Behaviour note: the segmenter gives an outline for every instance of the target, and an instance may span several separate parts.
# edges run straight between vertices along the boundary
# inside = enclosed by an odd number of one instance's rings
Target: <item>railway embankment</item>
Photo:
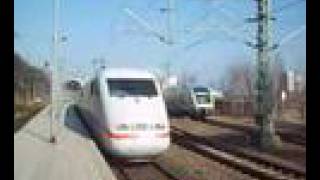
[[[34,104],[26,105],[15,105],[14,108],[14,133],[16,133],[18,131],[32,119],[32,117],[39,113],[42,110],[48,105],[44,103],[32,103]]]

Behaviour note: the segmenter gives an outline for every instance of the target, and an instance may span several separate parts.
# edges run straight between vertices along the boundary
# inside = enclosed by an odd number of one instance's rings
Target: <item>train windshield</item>
[[[192,89],[194,90],[192,91],[197,92],[208,93],[209,91],[209,89],[207,88],[201,87],[197,87]]]
[[[145,79],[107,79],[107,81],[109,89],[110,96],[116,97],[123,96],[148,96],[148,97],[157,95],[157,93],[154,82],[153,80]]]
[[[210,103],[210,96],[208,95],[197,95],[196,97],[198,105],[199,104],[206,104]]]

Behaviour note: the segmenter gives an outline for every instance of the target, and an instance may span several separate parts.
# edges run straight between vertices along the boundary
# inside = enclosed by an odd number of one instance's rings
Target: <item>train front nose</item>
[[[160,154],[165,151],[169,147],[170,143],[170,139],[169,132],[161,132],[157,133],[136,133],[128,134],[125,136],[112,138],[110,146],[110,150],[113,155],[118,156],[131,158],[140,157],[155,156]]]
[[[146,97],[143,96],[139,97],[125,97],[119,100],[115,99],[111,102],[112,106],[108,112],[109,126],[110,132],[115,133],[109,139],[111,153],[116,156],[129,157],[127,158],[134,157],[155,156],[163,152],[168,148],[170,143],[169,128],[169,124],[164,104],[160,96],[156,96]]]

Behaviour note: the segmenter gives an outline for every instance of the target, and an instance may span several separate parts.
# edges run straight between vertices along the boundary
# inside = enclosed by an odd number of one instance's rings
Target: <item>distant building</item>
[[[287,89],[289,92],[293,92],[295,89],[295,72],[291,70],[287,71]]]
[[[175,75],[171,75],[173,76],[168,77],[165,83],[167,86],[177,86],[178,82],[178,77]]]
[[[302,91],[304,87],[305,83],[305,80],[302,74],[296,74],[295,79],[295,90],[298,91]]]
[[[302,73],[301,73],[297,71],[296,71],[291,70],[287,71],[287,89],[289,93],[297,92],[298,91],[302,91],[305,85],[305,78]]]
[[[171,75],[168,77],[163,77],[162,82],[161,80],[161,85],[163,89],[165,89],[169,87],[177,86],[178,84],[178,77],[175,75]]]

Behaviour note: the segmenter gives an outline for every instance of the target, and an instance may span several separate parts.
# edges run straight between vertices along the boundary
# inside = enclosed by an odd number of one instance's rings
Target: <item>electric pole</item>
[[[273,148],[276,144],[276,138],[273,120],[270,118],[270,114],[272,111],[273,102],[272,101],[271,86],[270,65],[270,61],[272,57],[270,52],[274,49],[271,39],[271,21],[273,18],[271,15],[271,0],[257,0],[257,6],[258,11],[256,19],[258,25],[257,32],[257,44],[255,47],[257,50],[257,72],[255,87],[256,85],[256,102],[255,108],[256,111],[255,116],[256,122],[260,129],[258,137],[260,146],[265,149]]]
[[[168,80],[171,74],[171,67],[173,59],[173,46],[175,42],[173,27],[174,27],[174,9],[175,4],[174,0],[167,0],[167,7],[165,8],[159,9],[163,12],[166,13],[166,19],[167,17],[166,24],[166,31],[165,36],[167,56],[166,61],[164,64],[164,78],[163,80],[164,82]]]
[[[271,35],[272,33],[271,22],[276,19],[271,15],[271,0],[256,0],[258,8],[258,17],[250,19],[252,23],[253,22],[258,22],[257,37],[257,44],[253,46],[251,43],[248,43],[249,46],[252,46],[258,50],[257,55],[257,59],[256,100],[256,122],[260,129],[259,135],[258,137],[260,146],[265,149],[271,149],[277,147],[279,147],[281,142],[279,137],[275,135],[274,120],[279,117],[274,114],[273,118],[271,113],[277,113],[278,100],[279,96],[273,96],[272,91],[271,80],[270,61],[273,61],[274,55],[279,52],[279,46],[284,44],[306,29],[305,24],[296,30],[288,34],[281,40],[279,45],[278,44],[273,44]],[[276,86],[280,83],[275,82]]]
[[[92,58],[92,77],[94,77],[96,72],[97,68],[99,61],[98,63],[98,58],[94,58],[93,60]]]
[[[160,9],[162,10],[162,11],[167,13],[167,19],[166,36],[166,41],[168,45],[172,45],[174,42],[173,36],[174,38],[173,32],[173,28],[174,24],[173,20],[174,14],[173,16],[174,8],[174,0],[167,0],[167,6],[168,7]]]
[[[124,9],[125,13],[132,18],[143,28],[148,31],[162,43],[164,43],[166,48],[166,56],[167,61],[165,67],[164,66],[165,69],[171,65],[171,61],[173,60],[173,45],[175,44],[176,40],[174,36],[174,29],[173,31],[174,23],[174,19],[175,1],[173,0],[166,0],[166,7],[160,8],[160,12],[165,13],[166,15],[166,25],[165,32],[163,33],[159,32],[156,28],[154,28],[142,18],[140,17],[130,9],[128,8]],[[164,78],[169,78],[167,77],[161,77],[163,82]],[[165,74],[168,76],[169,74],[170,73]]]
[[[52,107],[51,109],[50,128],[50,143],[54,143],[56,142],[56,138],[53,131],[53,122],[54,120],[57,116],[57,99],[56,94],[57,96],[57,91],[56,91],[58,87],[57,88],[58,83],[56,82],[57,80],[57,69],[58,71],[57,64],[57,59],[58,39],[58,26],[59,0],[54,0],[53,20],[53,46],[52,63],[51,70],[52,68],[51,75],[51,103]]]

